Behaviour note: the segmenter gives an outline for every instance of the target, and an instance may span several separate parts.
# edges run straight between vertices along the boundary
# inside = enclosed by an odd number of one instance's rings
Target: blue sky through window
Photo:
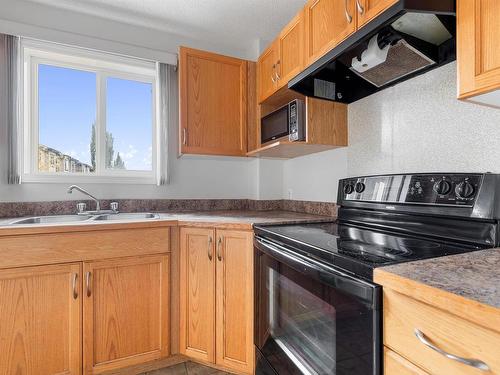
[[[57,150],[87,164],[91,164],[90,146],[92,131],[92,125],[96,120],[96,74],[91,72],[40,64],[38,72],[39,94],[39,143]],[[128,170],[151,170],[152,138],[152,84],[116,78],[108,78],[106,82],[107,86],[106,109],[106,131],[112,133],[114,140],[114,159],[120,152],[120,156]]]
[[[89,72],[40,64],[38,72],[39,128],[39,143],[55,149],[75,158],[86,164],[90,164],[90,146],[92,126],[96,118],[96,73]]]
[[[118,151],[128,170],[151,170],[152,168],[152,96],[152,85],[149,83],[113,78],[107,78],[107,116],[106,127],[108,132],[112,133],[114,141],[115,158]]]

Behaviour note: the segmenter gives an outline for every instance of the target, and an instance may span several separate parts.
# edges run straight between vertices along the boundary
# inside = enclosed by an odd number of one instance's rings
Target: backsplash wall
[[[456,100],[456,62],[445,66],[363,99],[350,105],[348,109],[349,123],[349,147],[291,160],[284,162],[284,178],[283,193],[285,198],[290,190],[294,199],[329,201],[336,201],[338,179],[349,176],[390,173],[446,171],[451,172],[468,172],[475,171],[500,173],[500,110]],[[314,179],[304,183],[304,176],[315,175]]]

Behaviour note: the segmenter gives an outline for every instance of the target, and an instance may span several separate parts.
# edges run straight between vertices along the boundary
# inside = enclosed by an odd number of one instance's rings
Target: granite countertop
[[[241,229],[251,229],[254,224],[277,224],[333,221],[335,217],[279,210],[267,211],[235,210],[223,211],[213,210],[215,211],[179,212],[159,213],[160,219],[144,219],[116,221],[95,221],[91,220],[82,222],[74,222],[13,225],[8,224],[14,220],[18,220],[23,218],[0,219],[0,236],[4,231],[6,235],[12,230],[27,232],[31,229],[53,227],[53,228],[66,227],[99,226],[114,224],[114,225],[136,223],[150,223],[167,222],[181,225],[185,224],[204,225],[208,225],[221,227],[228,226],[235,227]]]
[[[167,215],[176,218],[181,225],[184,222],[200,222],[228,224],[232,223],[237,224],[247,224],[251,225],[258,224],[278,224],[306,222],[318,222],[331,221],[336,218],[333,217],[287,211],[238,211],[233,210],[229,211],[216,211],[194,212],[186,212]]]
[[[406,263],[381,268],[381,270],[399,276],[470,299],[500,309],[500,248],[496,248],[449,256]]]

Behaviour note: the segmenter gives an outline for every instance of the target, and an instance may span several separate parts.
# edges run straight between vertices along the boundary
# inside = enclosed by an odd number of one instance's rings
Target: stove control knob
[[[344,192],[347,196],[348,195],[354,192],[354,185],[350,183],[349,183],[344,186]]]
[[[444,179],[440,179],[434,184],[433,189],[437,194],[442,195],[447,195],[451,190],[451,183],[447,181]]]
[[[358,193],[362,193],[365,189],[365,184],[361,182],[357,182],[355,185],[355,191]]]
[[[458,197],[466,199],[471,197],[473,196],[475,192],[475,188],[474,187],[468,180],[464,180],[463,182],[459,183],[456,187],[455,191]]]

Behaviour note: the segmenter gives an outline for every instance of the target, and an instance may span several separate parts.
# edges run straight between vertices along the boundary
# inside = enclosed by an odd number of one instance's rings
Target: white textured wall
[[[337,180],[344,177],[368,174],[445,171],[454,172],[487,171],[500,173],[500,110],[456,100],[456,63],[452,63],[349,105],[348,111],[349,127],[349,148],[331,151],[305,157],[289,160],[284,163],[284,180],[283,187],[284,197],[290,189],[294,199],[325,201],[336,201]]]
[[[347,175],[347,148],[340,148],[285,161],[283,165],[283,195],[284,199],[336,202],[337,187],[339,177]]]
[[[431,171],[455,171],[459,172],[478,171],[487,171],[500,173],[500,110],[456,100],[456,62],[448,65],[362,100],[349,106],[350,142],[348,153],[348,174],[353,175],[376,173],[389,173]]]

